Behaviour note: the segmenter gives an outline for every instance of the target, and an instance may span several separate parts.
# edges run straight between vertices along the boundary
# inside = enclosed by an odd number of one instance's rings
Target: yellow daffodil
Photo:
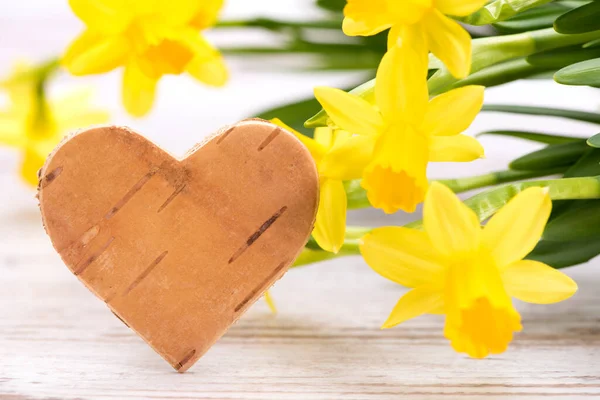
[[[505,206],[482,228],[474,212],[465,205],[446,187],[439,183],[433,183],[427,194],[424,206],[424,232],[401,227],[386,227],[376,229],[363,238],[360,249],[365,260],[376,272],[393,281],[412,289],[400,299],[382,328],[389,328],[425,313],[446,314],[444,334],[455,350],[479,358],[505,351],[515,332],[521,331],[521,320],[511,301],[511,296],[523,301],[538,304],[549,304],[567,299],[577,291],[577,284],[566,275],[540,262],[522,259],[535,247],[541,236],[551,211],[551,201],[547,190],[538,187],[527,189],[516,196]]]
[[[41,83],[36,81],[33,75],[27,79],[26,67],[18,67],[13,78],[2,83],[0,87],[6,90],[9,100],[8,106],[0,111],[0,145],[10,146],[19,149],[23,154],[23,160],[20,173],[27,183],[34,185],[38,184],[37,172],[42,166],[47,156],[60,141],[70,130],[108,121],[108,113],[90,108],[90,91],[77,91],[53,101],[47,101],[41,89]]]
[[[376,143],[372,161],[365,169],[362,184],[372,205],[390,214],[400,209],[411,213],[422,202],[428,186],[426,171],[428,162],[448,161],[459,162],[471,161],[483,156],[483,149],[476,139],[461,134],[471,123],[482,107],[484,88],[480,86],[469,86],[452,90],[429,101],[426,78],[427,68],[411,46],[392,47],[384,57],[378,69],[375,88],[376,107],[361,98],[337,89],[322,87],[315,88],[315,95],[334,123],[341,129],[371,138]]]
[[[345,18],[343,24],[343,32],[350,36],[370,36],[391,28],[389,35],[389,46],[393,47],[398,41],[416,46],[421,56],[426,57],[429,51],[433,52],[447,67],[452,74],[458,78],[464,78],[469,74],[471,63],[471,38],[468,32],[455,21],[445,15],[466,16],[478,10],[485,4],[487,0],[349,0],[344,10]]]
[[[146,0],[69,0],[72,10],[86,25],[86,30],[71,44],[63,58],[63,63],[73,75],[83,75],[104,73],[121,66],[125,67],[123,79],[123,100],[126,108],[132,115],[141,116],[148,112],[153,104],[157,82],[163,75],[188,73],[206,85],[221,86],[226,82],[228,74],[220,53],[198,33],[213,25],[224,0],[174,0],[168,1]]]
[[[315,161],[320,179],[320,198],[315,225],[312,235],[321,248],[330,252],[337,253],[343,244],[346,225],[346,219],[347,199],[343,181],[361,178],[363,169],[370,159],[374,143],[369,137],[349,134],[348,132],[326,128],[317,128],[312,139],[294,130],[276,118],[272,122],[284,128],[295,135],[308,149]]]

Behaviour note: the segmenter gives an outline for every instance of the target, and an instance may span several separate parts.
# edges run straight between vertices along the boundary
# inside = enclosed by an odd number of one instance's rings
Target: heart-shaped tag
[[[285,273],[308,239],[314,222],[318,200],[318,177],[314,162],[306,148],[289,132],[263,120],[246,120],[221,131],[203,144],[192,149],[184,159],[178,160],[128,128],[111,126],[93,128],[77,133],[59,145],[40,172],[39,201],[44,224],[54,246],[69,269],[127,325],[136,332],[179,372],[185,371],[278,279]]]

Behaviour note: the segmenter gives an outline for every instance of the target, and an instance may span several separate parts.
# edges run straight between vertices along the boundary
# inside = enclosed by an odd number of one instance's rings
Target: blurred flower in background
[[[0,144],[15,148],[22,152],[23,156],[20,173],[24,180],[29,184],[34,186],[38,184],[37,172],[42,166],[47,156],[67,133],[71,130],[89,125],[107,122],[109,118],[108,112],[94,109],[90,107],[91,90],[83,89],[74,91],[56,99],[49,100],[46,95],[45,87],[46,79],[57,67],[56,63],[51,62],[37,67],[32,67],[22,63],[16,66],[12,75],[0,83],[0,89],[8,95],[8,105],[0,110]]]
[[[69,0],[72,10],[86,25],[86,29],[68,48],[62,60],[65,67],[74,75],[103,74],[119,67],[124,67],[123,84],[123,102],[128,112],[135,116],[144,116],[151,108],[154,101],[157,83],[162,76],[169,74],[177,75],[187,72],[203,83],[214,86],[223,86],[227,81],[228,73],[221,54],[203,38],[200,32],[213,25],[222,6],[223,0],[185,0],[159,1],[137,0],[130,1],[106,0]]]

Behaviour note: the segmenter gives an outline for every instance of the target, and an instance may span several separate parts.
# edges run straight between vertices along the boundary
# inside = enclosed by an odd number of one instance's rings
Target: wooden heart
[[[247,120],[225,129],[178,160],[128,128],[111,126],[88,129],[75,134],[56,148],[40,172],[39,199],[43,221],[54,246],[70,270],[128,326],[136,332],[179,372],[185,371],[286,271],[308,239],[314,222],[318,200],[318,177],[314,163],[306,148],[289,132],[263,120]]]

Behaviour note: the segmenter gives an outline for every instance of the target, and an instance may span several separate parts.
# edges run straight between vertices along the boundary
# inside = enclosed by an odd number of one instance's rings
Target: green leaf
[[[499,112],[520,114],[559,117],[564,118],[600,124],[600,114],[573,110],[552,108],[548,107],[538,107],[514,105],[492,105],[488,104],[483,106],[482,111],[493,112]]]
[[[593,238],[600,239],[600,201],[586,201],[584,206],[574,207],[561,214],[548,223],[542,237],[547,240],[558,241],[568,241],[585,240]],[[576,203],[580,201],[573,201]]]
[[[538,6],[548,3],[553,0],[495,0],[488,4],[478,11],[466,17],[458,18],[462,22],[473,25],[485,25],[505,20],[512,17],[517,14]]]
[[[596,148],[600,148],[600,133],[588,138],[587,140],[587,144],[592,147]]]
[[[555,70],[551,68],[535,66],[528,63],[525,58],[520,58],[493,65],[473,73],[466,78],[458,81],[450,86],[448,89],[452,89],[470,85],[481,85],[487,87],[492,87],[516,80],[520,79],[524,79],[545,71]]]
[[[317,100],[311,97],[307,99],[285,105],[260,112],[254,116],[267,120],[275,118],[279,118],[289,126],[310,137],[312,137],[312,132],[305,129],[303,124],[307,116],[312,115],[320,109],[320,105]]]
[[[563,176],[565,178],[592,176],[596,176],[600,175],[600,150],[589,148],[579,160],[573,165],[567,169]],[[564,213],[569,211],[574,208],[587,205],[587,203],[597,202],[599,200],[580,200],[572,201],[555,201],[553,204],[552,214],[550,220],[556,218]]]
[[[592,48],[586,49],[579,47],[555,50],[533,54],[527,58],[527,62],[533,65],[550,68],[557,69],[563,68],[576,63],[595,58],[600,57],[600,48]]]
[[[574,142],[572,141],[586,140],[586,138],[579,137],[565,136],[554,135],[542,133],[533,132],[503,130],[501,131],[490,131],[482,132],[476,135],[478,137],[484,135],[493,135],[513,137],[536,142],[548,144],[556,144]]]
[[[331,11],[342,12],[346,4],[346,0],[317,0],[316,3],[318,6],[324,9]]]
[[[596,1],[593,1],[575,9],[567,12],[557,18],[554,24],[554,27],[557,32],[564,34],[574,34],[590,32],[600,30],[600,2]]]
[[[527,171],[538,170],[544,170],[551,166],[554,167],[566,166],[574,164],[583,154],[589,148],[584,140],[581,140],[572,142],[552,145],[540,150],[528,154],[516,159],[509,164],[510,169]]]
[[[594,48],[600,46],[600,39],[596,39],[586,43],[581,47],[585,48]]]
[[[570,65],[558,71],[554,76],[556,82],[567,85],[577,85],[600,86],[600,58],[597,58]]]
[[[512,33],[523,32],[551,27],[552,27],[556,18],[564,13],[568,8],[559,3],[552,3],[545,5],[528,10],[507,20],[498,22],[494,24],[494,27],[503,33]]]
[[[595,239],[583,241],[566,241],[562,242],[541,240],[536,247],[526,258],[542,262],[547,264],[555,268],[562,268],[579,264],[586,262],[600,254],[600,240]]]

